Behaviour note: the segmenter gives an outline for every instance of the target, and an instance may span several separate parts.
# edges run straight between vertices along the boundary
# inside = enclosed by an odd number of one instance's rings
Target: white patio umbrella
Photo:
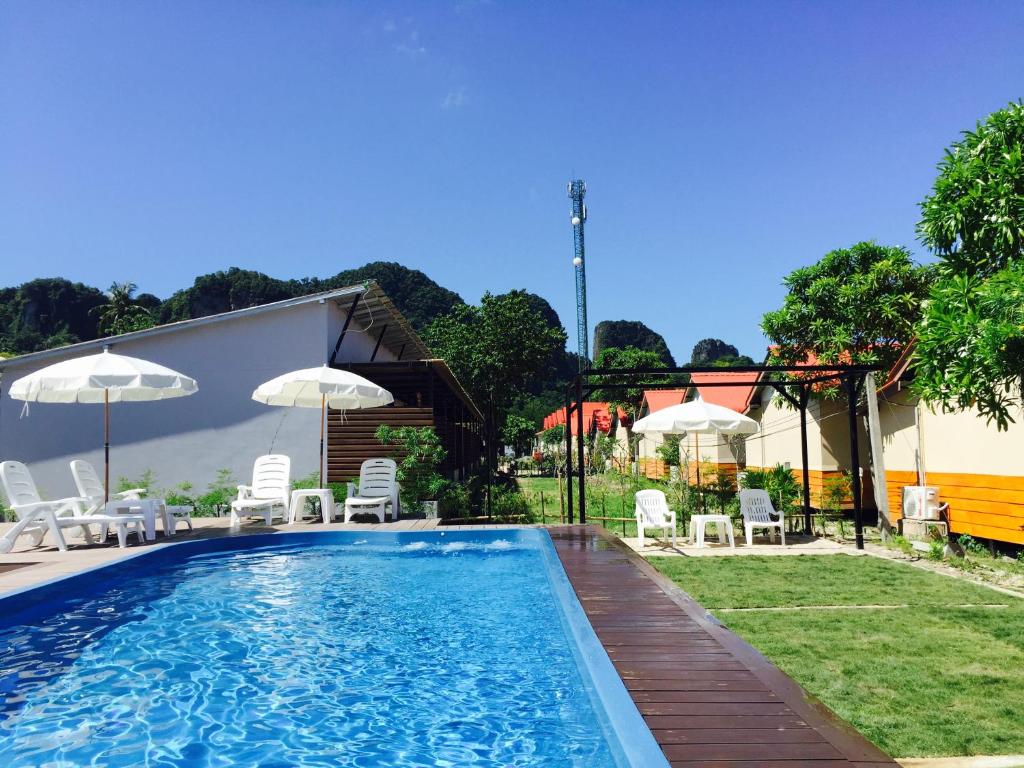
[[[104,403],[104,479],[105,501],[109,499],[109,456],[110,438],[109,407],[111,403],[162,400],[191,395],[198,391],[197,382],[191,378],[161,365],[141,359],[112,353],[106,349],[101,353],[67,360],[46,367],[13,382],[9,391],[12,398],[29,402],[54,403]]]
[[[758,423],[752,419],[728,408],[697,399],[689,402],[667,407],[638,420],[633,426],[633,431],[640,433],[654,433],[673,434],[694,433],[696,442],[697,458],[697,483],[700,487],[699,434],[706,433],[727,435],[752,434],[758,431]]]
[[[393,403],[393,397],[391,393],[367,379],[349,371],[332,368],[326,365],[298,370],[283,374],[260,385],[252,394],[252,399],[269,405],[297,407],[317,407],[321,408],[320,431],[320,486],[323,487],[324,437],[325,412],[327,407],[344,410],[378,407]]]

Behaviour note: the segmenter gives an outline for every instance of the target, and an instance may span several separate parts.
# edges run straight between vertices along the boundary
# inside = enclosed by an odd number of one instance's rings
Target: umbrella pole
[[[701,462],[699,443],[699,433],[694,432],[695,442],[695,449],[697,465],[696,466],[696,478],[698,501],[698,507],[700,511],[703,511],[703,493],[701,485],[701,476],[700,472]]]
[[[109,500],[109,402],[109,390],[105,388],[104,391],[104,499],[105,505]]]
[[[324,433],[325,411],[325,394],[322,394],[320,430],[320,464],[319,462],[320,476],[319,487],[324,488],[324,472],[323,468],[324,464]]]

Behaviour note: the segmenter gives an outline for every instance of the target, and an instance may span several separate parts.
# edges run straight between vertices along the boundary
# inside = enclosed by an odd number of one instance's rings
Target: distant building
[[[243,483],[249,478],[253,460],[260,454],[279,451],[292,457],[294,478],[318,470],[318,409],[269,407],[251,400],[251,393],[260,383],[291,370],[328,364],[352,369],[392,391],[397,402],[384,408],[329,414],[328,480],[341,481],[355,476],[363,459],[388,453],[371,434],[380,423],[434,426],[442,437],[448,456],[444,470],[450,475],[462,474],[479,461],[481,414],[442,360],[431,360],[426,346],[376,283],[368,283],[0,360],[0,459],[27,462],[44,494],[53,498],[75,493],[68,462],[81,457],[102,465],[102,406],[74,404],[24,404],[6,395],[12,381],[54,362],[101,351],[105,346],[118,353],[148,359],[196,378],[200,391],[191,397],[144,403],[119,403],[111,406],[111,476],[137,479],[146,469],[155,472],[157,486],[166,489],[188,481],[201,493],[222,467]]]

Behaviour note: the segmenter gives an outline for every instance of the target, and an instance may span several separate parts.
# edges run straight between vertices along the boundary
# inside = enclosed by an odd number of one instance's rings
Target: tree
[[[115,283],[110,286],[108,294],[108,302],[94,310],[98,316],[97,330],[101,336],[117,335],[151,327],[155,324],[154,318],[146,308],[137,304],[133,296],[138,287],[133,282]]]
[[[815,264],[792,271],[783,281],[788,293],[781,308],[764,314],[761,328],[775,346],[772,357],[774,362],[791,365],[804,364],[810,356],[825,364],[844,362],[890,365],[914,335],[914,324],[920,314],[921,302],[927,293],[931,270],[915,264],[906,248],[860,242],[849,248],[831,251]],[[837,390],[833,388],[826,394],[834,394]]]
[[[655,352],[664,366],[675,367],[675,362],[663,337],[640,321],[616,320],[618,321],[602,321],[597,324],[594,333],[594,359],[597,360],[602,350],[609,348],[625,348],[630,347],[645,351]]]
[[[923,202],[918,232],[923,243],[941,259],[918,332],[914,369],[914,390],[927,401],[938,403],[947,411],[974,408],[1002,431],[1010,425],[1012,408],[1022,404],[1022,375],[1024,364],[1024,106],[1019,101],[989,116],[947,150],[931,193]]]
[[[505,444],[513,449],[517,455],[525,454],[529,449],[536,430],[534,423],[528,419],[518,414],[508,414],[501,430],[501,437]]]
[[[596,399],[607,401],[613,412],[617,409],[625,414],[626,420],[623,425],[626,431],[630,461],[634,461],[636,442],[633,437],[632,422],[639,416],[645,390],[627,375],[608,375],[603,377],[599,383],[607,386],[618,385],[615,389],[598,390],[593,394]],[[630,347],[621,348],[609,347],[602,350],[595,363],[596,368],[640,369],[647,368],[663,368],[667,367],[657,353]]]
[[[532,309],[525,291],[517,290],[501,295],[484,294],[480,306],[457,305],[450,314],[435,319],[424,332],[424,339],[434,354],[446,361],[453,372],[488,416],[495,418],[490,428],[503,423],[512,404],[524,396],[535,379],[545,375],[554,350],[565,347],[566,335],[561,329],[551,327],[540,313]]]
[[[16,287],[0,289],[0,349],[13,354],[23,354],[73,343],[95,339],[97,335],[94,309],[106,303],[107,297],[96,288],[58,278],[35,279]]]
[[[693,348],[690,361],[690,365],[701,366],[713,365],[723,367],[727,367],[735,365],[753,365],[754,361],[748,356],[740,355],[736,347],[716,338],[706,338],[698,342]]]

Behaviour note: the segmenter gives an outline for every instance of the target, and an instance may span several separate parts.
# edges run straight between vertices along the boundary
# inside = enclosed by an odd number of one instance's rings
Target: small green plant
[[[963,534],[956,541],[965,553],[975,555],[986,555],[987,551],[984,545],[968,534]]]
[[[215,479],[210,484],[206,493],[198,497],[195,501],[196,516],[218,516],[230,507],[230,503],[237,497],[237,482],[234,478],[231,469],[222,468],[216,471]]]
[[[532,511],[527,499],[518,489],[512,488],[492,487],[491,505],[492,517],[499,522],[513,522],[524,523],[533,522]]]
[[[842,505],[851,493],[851,482],[848,473],[843,472],[841,475],[828,477],[824,479],[820,499],[820,506],[823,519],[835,523],[840,539],[845,539],[845,532],[843,522]]]
[[[440,495],[439,516],[445,519],[469,517],[471,508],[471,492],[468,485],[459,483],[449,483]]]
[[[381,424],[376,433],[376,438],[383,444],[397,448],[399,455],[397,477],[400,487],[401,503],[405,510],[414,514],[422,510],[422,502],[437,498],[445,486],[445,480],[437,470],[445,459],[446,453],[435,430],[430,427],[393,427]]]
[[[657,456],[664,462],[666,466],[680,466],[680,449],[681,435],[665,435],[663,441],[656,449]]]
[[[929,544],[928,559],[935,561],[943,561],[945,554],[945,541],[938,539],[933,539]]]
[[[912,545],[905,537],[895,534],[888,537],[885,542],[887,546],[900,552],[907,556],[911,556],[915,553]]]
[[[156,477],[155,472],[151,469],[145,469],[137,480],[132,480],[123,476],[118,478],[115,488],[115,492],[119,493],[140,488],[144,490],[147,495],[151,495],[152,489],[155,489]]]

